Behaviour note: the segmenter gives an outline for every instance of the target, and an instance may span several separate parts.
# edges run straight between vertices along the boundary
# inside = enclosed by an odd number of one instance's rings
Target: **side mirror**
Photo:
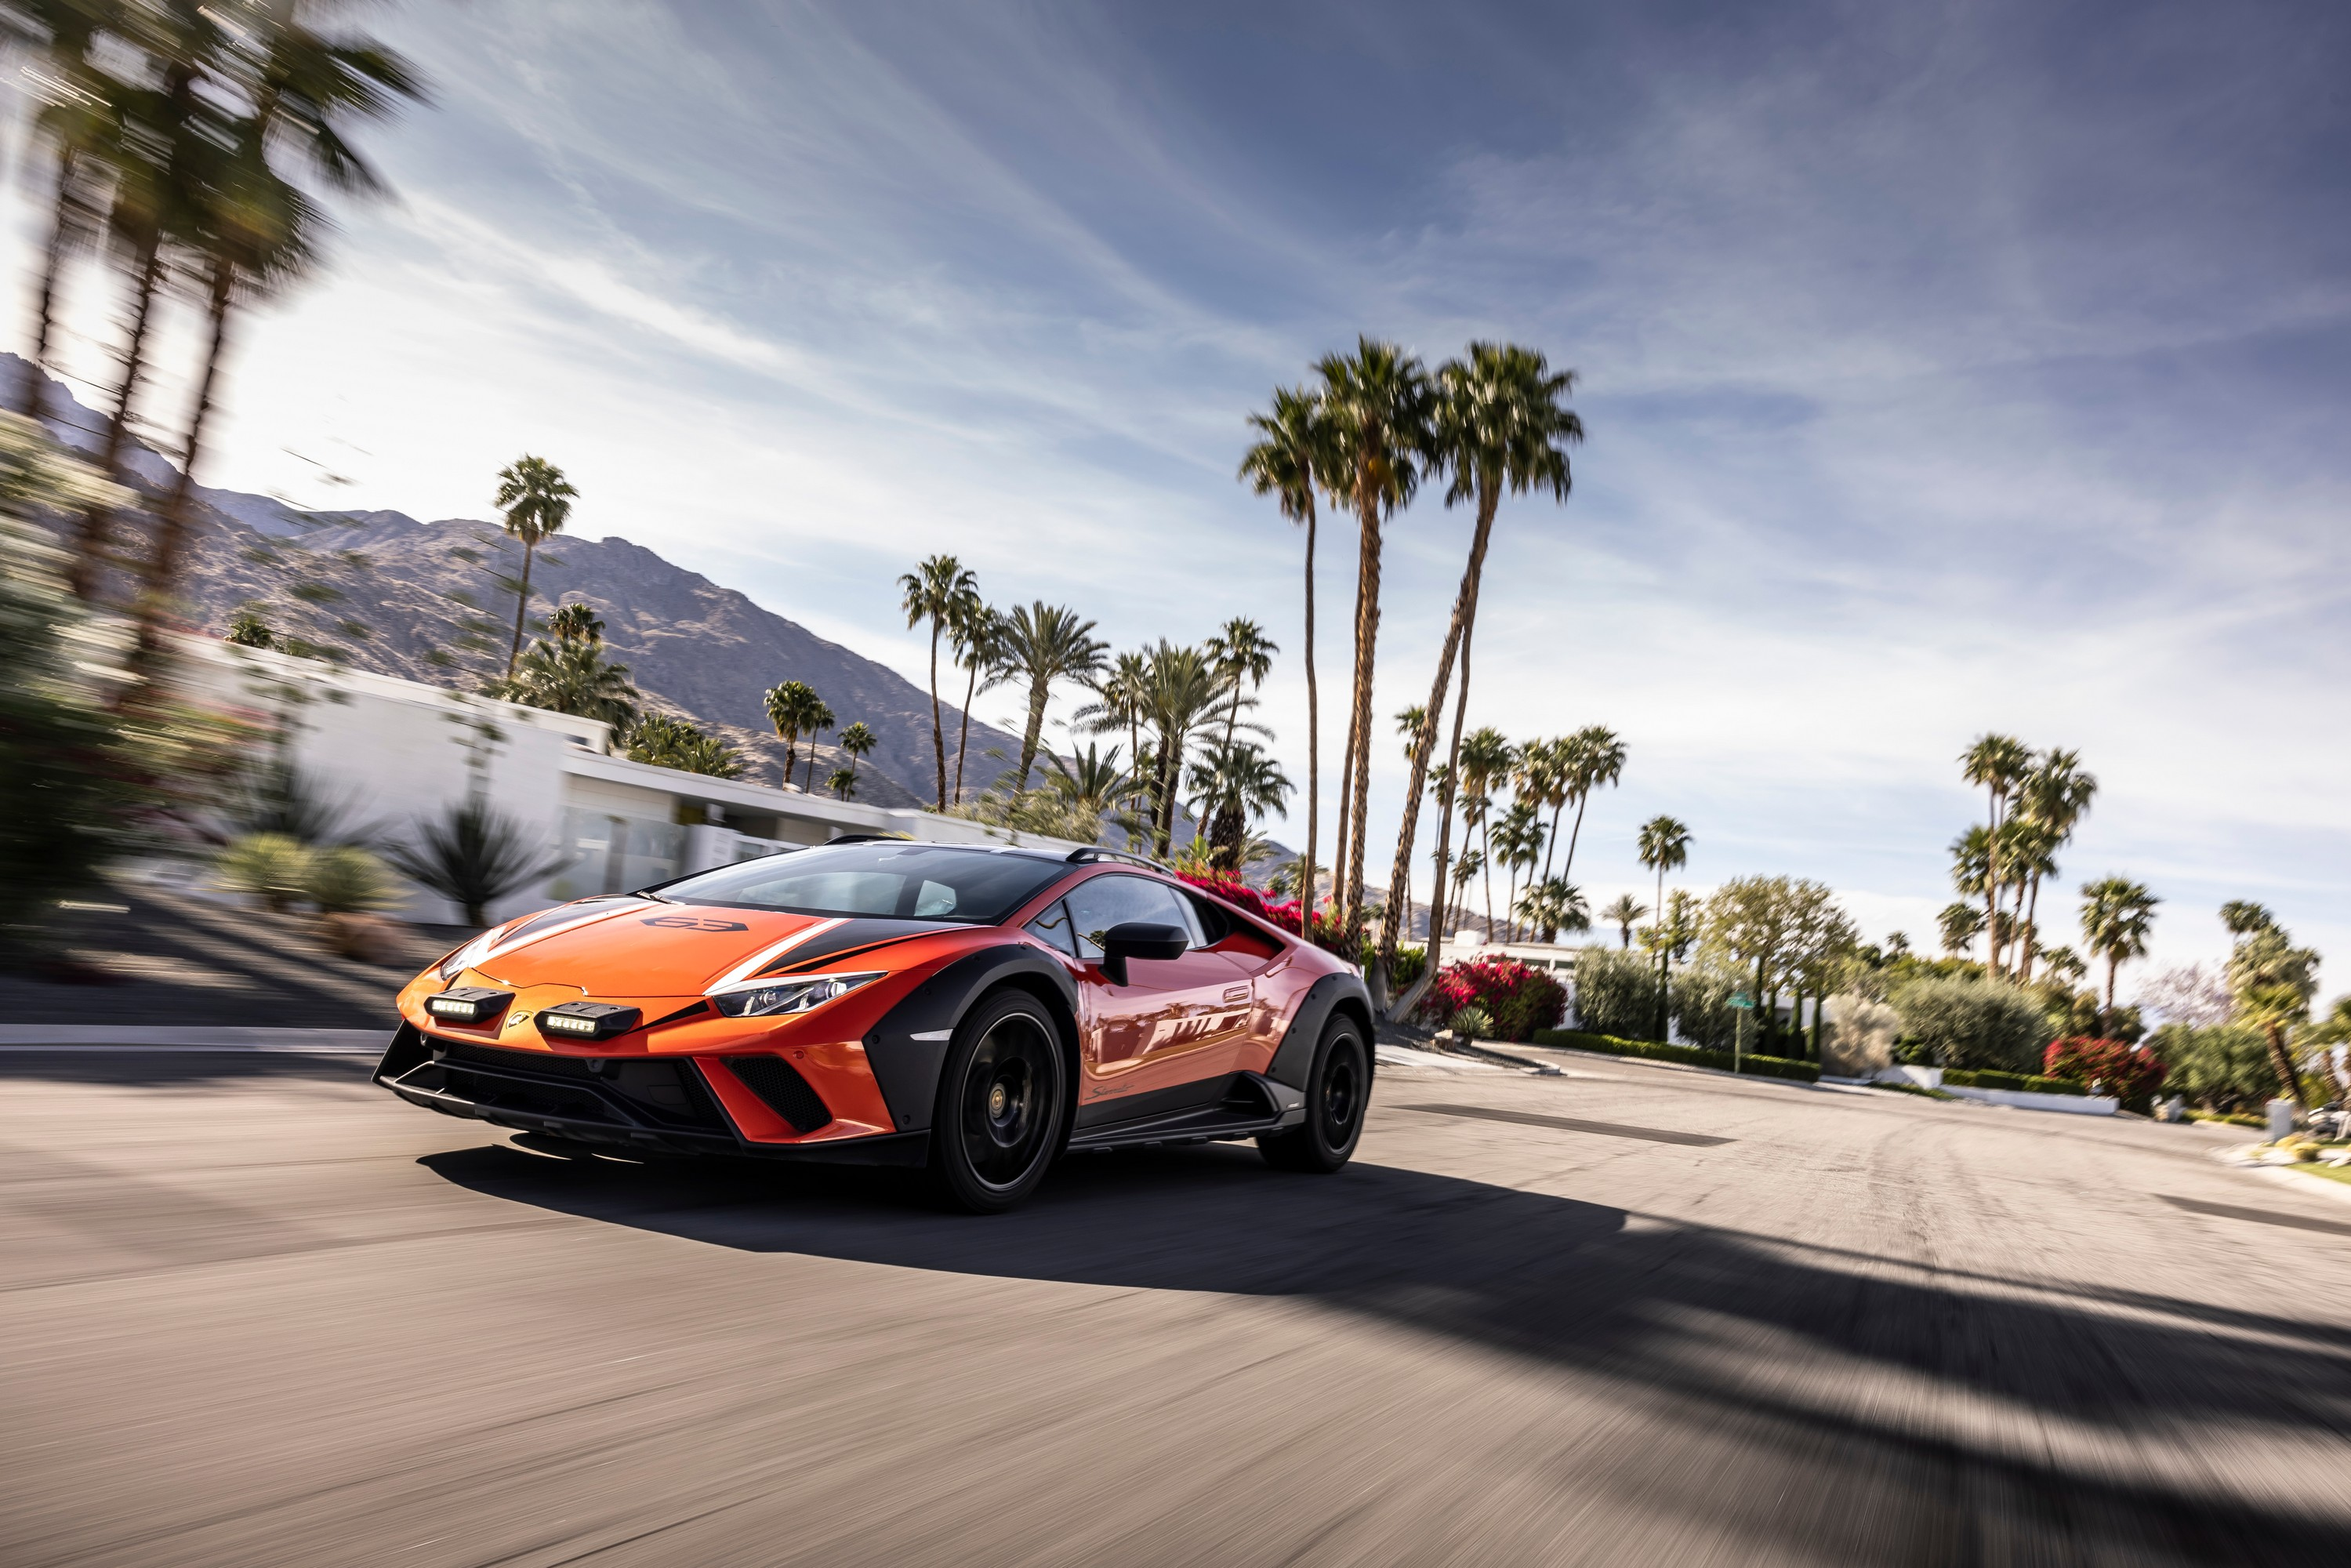
[[[1103,975],[1116,985],[1129,984],[1128,959],[1173,960],[1181,957],[1189,947],[1188,933],[1178,926],[1128,921],[1113,926],[1102,935],[1103,956],[1099,964]]]

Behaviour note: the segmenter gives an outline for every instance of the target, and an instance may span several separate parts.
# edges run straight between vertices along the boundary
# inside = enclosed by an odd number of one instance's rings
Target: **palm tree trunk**
[[[1309,743],[1306,846],[1300,881],[1301,889],[1301,934],[1311,933],[1318,876],[1316,860],[1319,844],[1319,706],[1314,656],[1314,569],[1317,521],[1311,481],[1306,495],[1306,546],[1304,568],[1304,668],[1308,705]]]
[[[1363,881],[1368,805],[1368,772],[1381,570],[1381,532],[1377,504],[1368,490],[1367,475],[1358,489],[1361,532],[1354,706],[1353,769],[1348,843],[1347,929],[1351,957],[1362,933],[1364,891]],[[1390,889],[1391,903],[1397,894]]]
[[[137,271],[131,327],[124,352],[124,375],[97,465],[110,480],[122,477],[118,471],[146,368],[148,334],[161,279],[160,238],[144,245]],[[113,511],[102,505],[92,507],[83,517],[71,573],[72,587],[86,601],[94,596],[98,582],[98,570]]]
[[[794,768],[796,757],[796,732],[788,733],[778,730],[778,736],[787,741],[787,755],[781,783],[788,788],[790,781],[790,776]]]
[[[530,580],[535,554],[535,540],[526,538],[524,541],[526,553],[525,563],[517,592],[517,608],[507,674],[510,680],[517,662],[527,612]]]
[[[2265,1036],[2273,1069],[2278,1076],[2285,1095],[2299,1107],[2304,1101],[2302,1082],[2286,1047],[2283,1024],[2272,1022],[2264,1026]]]
[[[2030,984],[2034,962],[2038,890],[2042,874],[2036,871],[2028,879],[2029,894],[2026,901],[2020,951],[2021,967],[2019,977],[2020,983]]]
[[[1438,721],[1451,683],[1454,663],[1479,591],[1499,498],[1498,486],[1481,482],[1477,521],[1468,555],[1428,701],[1414,737],[1413,754],[1388,897],[1378,947],[1378,962],[1384,970],[1394,968],[1401,935],[1409,918],[1411,865],[1416,837],[1418,813]]]
[[[959,738],[955,778],[955,804],[961,805],[970,717],[969,710],[976,694],[976,685],[977,667],[976,663],[969,666],[966,704],[963,707],[959,729]]]
[[[943,723],[937,692],[937,655],[941,624],[939,618],[934,615],[930,655],[930,694],[933,715],[937,794],[937,809],[944,811],[947,800],[947,791]]]
[[[1571,835],[1571,841],[1565,862],[1561,873],[1562,878],[1572,881],[1573,860],[1580,836],[1580,831],[1589,796],[1588,791],[1577,797],[1578,811]]]
[[[1542,869],[1543,880],[1549,882],[1551,873],[1552,855],[1556,846],[1557,830],[1561,817],[1563,813],[1564,797],[1560,805],[1555,806],[1550,831],[1546,838]]]
[[[2000,890],[1998,839],[2001,821],[2001,792],[1995,787],[1990,789],[1989,819],[1991,823],[1986,846],[1988,972],[1996,977],[2002,972],[2001,961],[2002,948],[1998,920]]]
[[[44,248],[42,270],[37,294],[35,335],[19,406],[27,417],[39,423],[45,417],[46,371],[54,328],[57,287],[62,272],[78,200],[74,193],[78,161],[72,153],[61,152],[57,160],[57,189],[49,235]]]
[[[1032,680],[1027,720],[1019,765],[1019,789],[1025,792],[1029,787],[1029,773],[1039,748],[1042,725],[1050,695],[1050,678],[1040,675]]]
[[[195,466],[199,458],[226,343],[234,276],[226,262],[214,262],[208,298],[209,328],[204,365],[178,476],[161,518],[157,537],[138,605],[138,632],[131,667],[142,676],[152,674],[162,653],[161,626],[189,535]]]

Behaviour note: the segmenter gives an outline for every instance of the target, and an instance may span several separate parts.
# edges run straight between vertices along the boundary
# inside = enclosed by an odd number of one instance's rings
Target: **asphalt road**
[[[1029,1209],[999,1219],[949,1218],[876,1176],[647,1166],[543,1154],[393,1103],[343,1062],[17,1054],[0,1063],[10,1113],[0,1137],[0,1563],[163,1565],[1732,1563],[2341,1563],[2351,1551],[2351,1207],[2217,1166],[2208,1130],[2072,1119],[1573,1060],[1575,1076],[1385,1071],[1359,1163],[1335,1179],[1270,1173],[1247,1147],[1091,1156],[1064,1166]]]

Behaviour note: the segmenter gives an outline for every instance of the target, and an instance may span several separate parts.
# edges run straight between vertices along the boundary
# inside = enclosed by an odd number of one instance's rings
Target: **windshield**
[[[682,903],[751,907],[828,915],[890,917],[995,924],[1071,868],[1060,861],[907,842],[869,842],[778,854],[687,877],[657,889],[660,897]]]

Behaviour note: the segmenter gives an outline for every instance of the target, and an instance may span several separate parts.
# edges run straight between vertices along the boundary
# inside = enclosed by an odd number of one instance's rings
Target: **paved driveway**
[[[0,1062],[11,1111],[0,1148],[0,1341],[8,1347],[0,1442],[0,1563],[39,1564],[928,1564],[2336,1563],[2351,1544],[2351,1207],[2217,1166],[2211,1133],[1782,1086],[1576,1057],[1568,1076],[1386,1071],[1360,1160],[1337,1179],[1270,1173],[1246,1146],[1085,1157],[1059,1171],[1031,1208],[994,1220],[935,1215],[883,1177],[572,1161],[408,1109],[365,1086],[349,1061],[13,1053]]]

